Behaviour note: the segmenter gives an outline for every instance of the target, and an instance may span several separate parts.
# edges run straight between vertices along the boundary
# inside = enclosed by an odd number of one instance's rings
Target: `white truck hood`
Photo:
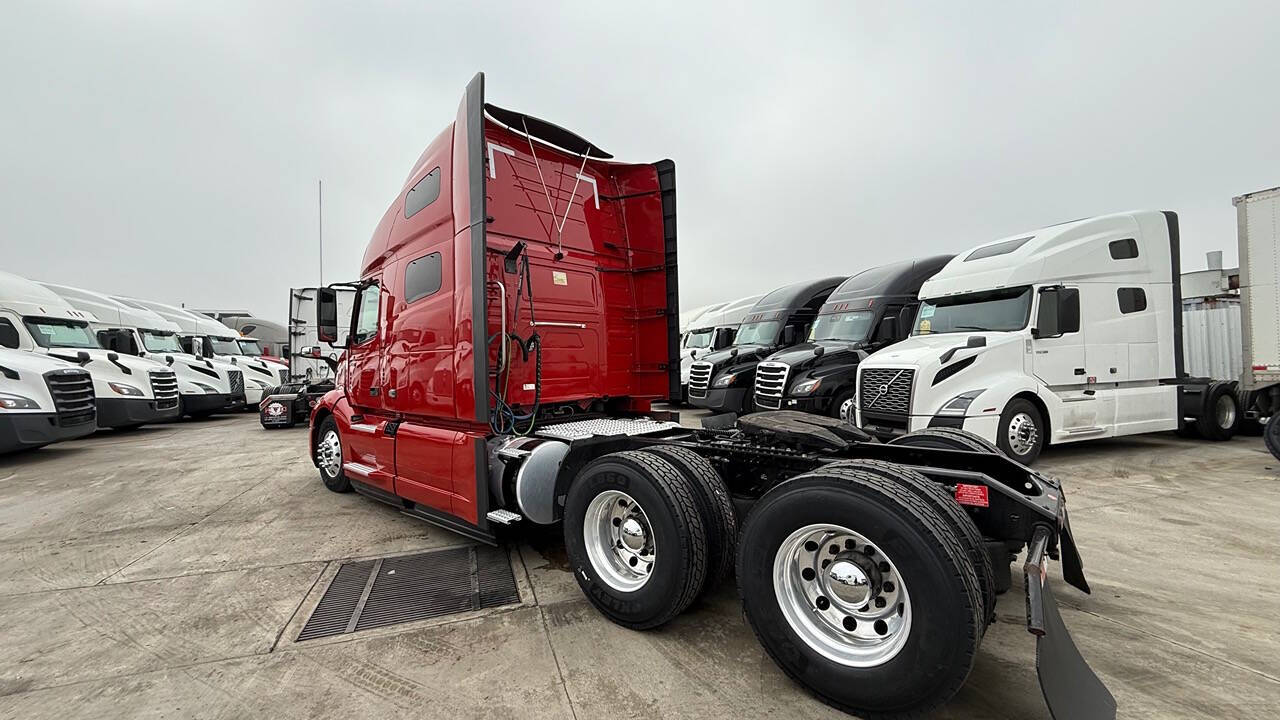
[[[964,332],[917,335],[883,349],[862,361],[859,369],[886,368],[914,368],[918,384],[921,378],[933,378],[942,367],[970,357],[989,357],[1002,352],[1022,353],[1021,344],[1026,337],[1020,333],[1000,332]],[[965,347],[970,337],[984,337],[986,346],[972,348]],[[953,348],[958,348],[945,363],[940,358]]]
[[[39,374],[52,370],[70,368],[79,368],[78,364],[51,357],[45,354],[21,350],[0,349],[0,365],[19,373],[29,372]]]

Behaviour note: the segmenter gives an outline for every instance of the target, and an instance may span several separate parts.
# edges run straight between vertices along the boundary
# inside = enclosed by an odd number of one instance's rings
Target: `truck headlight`
[[[956,396],[943,405],[936,414],[940,415],[946,415],[963,416],[974,399],[980,395],[986,389],[979,389],[966,392]]]
[[[216,394],[217,390],[213,387],[202,383],[196,382],[190,383],[194,385],[207,394]]]
[[[123,383],[109,382],[108,384],[111,389],[118,394],[129,396],[140,397],[144,394],[142,390],[134,386]]]
[[[737,377],[739,373],[729,373],[719,376],[714,383],[714,387],[721,388],[730,386]]]
[[[809,395],[818,389],[821,384],[821,378],[809,380],[799,383],[792,388],[791,395]]]
[[[38,410],[40,407],[37,402],[28,397],[7,393],[0,393],[0,409],[11,410]]]

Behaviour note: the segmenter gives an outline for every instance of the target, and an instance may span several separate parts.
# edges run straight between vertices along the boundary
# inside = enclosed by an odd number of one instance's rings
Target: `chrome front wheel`
[[[336,478],[341,471],[342,459],[342,450],[340,440],[336,429],[331,428],[324,433],[317,446],[317,457],[320,468],[329,478]]]
[[[897,655],[910,635],[912,619],[910,598],[896,566],[884,552],[861,534],[839,525],[815,524],[797,529],[782,542],[774,558],[773,581],[779,607],[791,628],[805,644],[828,659],[845,666],[866,668],[882,665]]]
[[[1025,456],[1037,447],[1039,440],[1039,432],[1035,419],[1025,412],[1021,412],[1014,415],[1009,422],[1007,430],[1007,438],[1009,446],[1017,456]]]

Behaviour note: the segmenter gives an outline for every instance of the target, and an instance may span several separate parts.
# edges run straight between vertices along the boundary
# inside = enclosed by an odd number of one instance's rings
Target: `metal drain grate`
[[[414,555],[348,563],[342,565],[297,638],[302,641],[519,602],[519,596],[507,553],[504,549],[481,546],[469,546]]]

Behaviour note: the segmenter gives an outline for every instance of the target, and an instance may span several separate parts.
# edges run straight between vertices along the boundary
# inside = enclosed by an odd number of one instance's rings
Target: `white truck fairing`
[[[36,447],[89,434],[96,429],[96,411],[93,383],[88,372],[77,365],[37,353],[0,348],[0,454]]]
[[[911,337],[870,356],[860,367],[856,404],[857,423],[885,437],[932,426],[962,427],[1001,445],[1035,446],[1031,460],[1044,444],[1172,429],[1179,427],[1178,386],[1169,383],[1181,376],[1176,215],[1154,211],[1122,213],[1080,220],[1022,233],[961,253],[922,287],[920,308]],[[1056,328],[1064,317],[1069,326]]]
[[[209,409],[222,410],[231,405],[242,405],[244,401],[234,402],[232,397],[241,394],[233,389],[231,371],[239,371],[228,363],[216,362],[184,352],[178,337],[182,327],[149,309],[135,304],[128,304],[102,293],[53,283],[40,283],[77,309],[95,315],[96,321],[90,324],[102,346],[120,353],[134,355],[163,363],[176,373],[182,414],[199,413]]]
[[[278,368],[274,368],[259,360],[243,355],[238,343],[239,333],[205,315],[174,306],[147,300],[117,296],[112,297],[127,304],[135,304],[153,311],[178,325],[181,329],[179,336],[184,348],[192,353],[213,361],[226,363],[240,373],[245,399],[245,407],[256,407],[263,395],[264,389],[283,383],[282,374]]]
[[[103,349],[89,326],[98,320],[92,313],[80,311],[44,286],[13,274],[0,272],[0,346],[47,355],[77,364],[89,372],[93,382],[97,408],[97,424],[101,427],[130,427],[148,423],[168,421],[177,418],[179,402],[175,373],[161,363]]]

